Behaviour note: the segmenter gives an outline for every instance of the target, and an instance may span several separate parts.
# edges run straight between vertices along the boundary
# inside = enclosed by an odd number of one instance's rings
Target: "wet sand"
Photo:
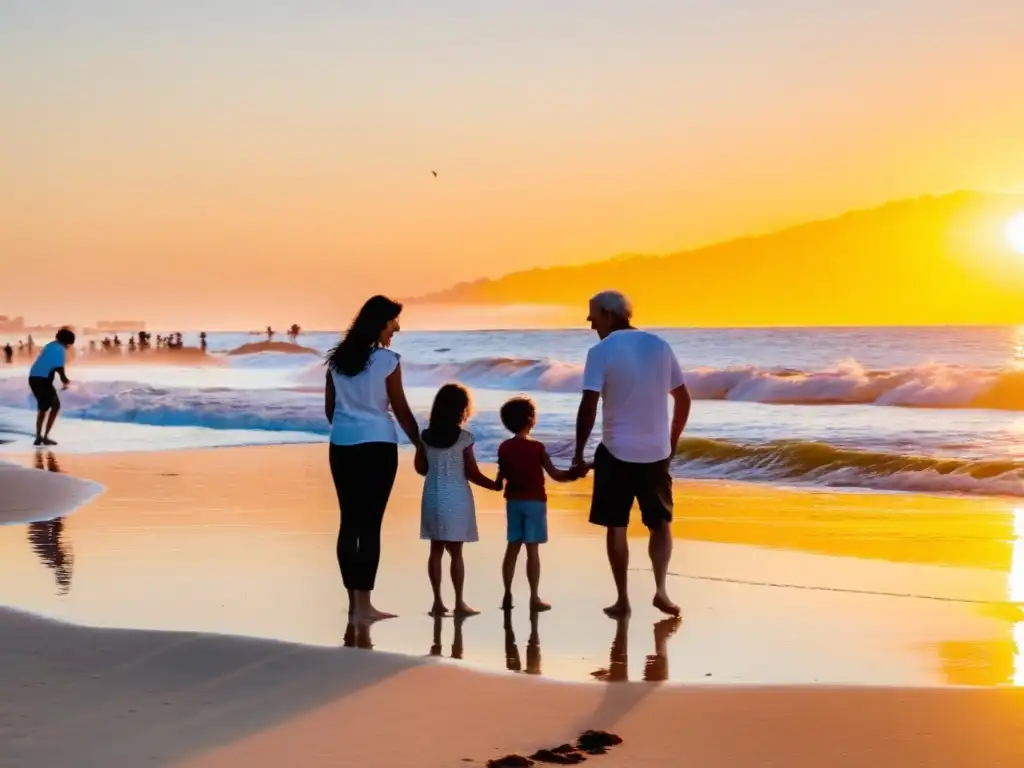
[[[1000,500],[792,492],[708,483],[678,484],[677,544],[669,587],[684,609],[683,622],[669,622],[649,605],[652,583],[642,527],[633,528],[632,618],[617,623],[602,615],[612,587],[599,531],[587,523],[588,482],[553,487],[549,544],[543,548],[542,593],[556,608],[531,622],[522,565],[517,581],[518,608],[507,617],[498,609],[505,520],[499,494],[477,493],[481,542],[467,547],[467,598],[483,614],[463,621],[429,618],[430,595],[425,570],[427,544],[418,540],[419,479],[405,460],[386,520],[376,602],[400,615],[356,639],[348,630],[345,600],[334,556],[337,509],[322,444],[120,455],[54,456],[43,467],[101,482],[107,490],[49,532],[28,526],[0,526],[0,604],[83,625],[233,634],[334,647],[349,643],[417,656],[442,656],[485,669],[533,672],[568,681],[623,680],[773,684],[1004,685],[1024,680],[1024,617],[1016,604],[1024,600],[1024,514]],[[53,562],[73,563],[69,586],[59,583]],[[45,557],[33,541],[50,541]]]
[[[61,474],[91,479],[107,490],[59,521],[0,526],[0,604],[61,621],[0,609],[1,661],[0,726],[0,765],[132,765],[188,761],[201,765],[481,765],[488,758],[567,742],[588,727],[622,734],[626,742],[590,765],[943,765],[1016,765],[1024,763],[1024,701],[1015,687],[1024,681],[1024,513],[1007,501],[801,492],[703,483],[678,483],[677,545],[670,588],[685,610],[682,622],[667,621],[648,605],[651,586],[642,528],[633,530],[632,619],[618,624],[600,613],[612,589],[600,536],[586,521],[589,483],[555,487],[551,503],[551,543],[544,548],[543,592],[556,608],[531,623],[520,573],[517,608],[507,617],[498,608],[504,528],[499,495],[478,493],[481,543],[467,547],[468,599],[484,612],[463,622],[427,617],[426,544],[418,540],[419,483],[406,456],[387,519],[376,602],[401,616],[364,632],[346,626],[345,605],[333,551],[337,511],[322,444],[117,455],[21,457],[41,482],[20,486],[25,501]]]

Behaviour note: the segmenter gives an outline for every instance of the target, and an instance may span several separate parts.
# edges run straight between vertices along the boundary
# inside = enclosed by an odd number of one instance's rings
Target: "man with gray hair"
[[[583,378],[583,391],[577,419],[573,466],[585,472],[584,450],[595,424],[599,401],[603,401],[602,438],[593,458],[594,482],[589,522],[606,528],[607,552],[618,595],[615,603],[604,610],[610,616],[625,616],[631,611],[627,588],[629,551],[626,533],[634,500],[639,504],[642,520],[650,534],[649,549],[655,581],[654,606],[666,613],[677,616],[681,609],[667,596],[666,579],[672,551],[671,525],[673,514],[672,482],[669,463],[688,419],[691,402],[677,358],[668,343],[656,335],[632,327],[632,306],[628,299],[617,291],[604,291],[590,300],[588,321],[601,340],[588,351]],[[667,408],[670,395],[673,401],[671,422]]]

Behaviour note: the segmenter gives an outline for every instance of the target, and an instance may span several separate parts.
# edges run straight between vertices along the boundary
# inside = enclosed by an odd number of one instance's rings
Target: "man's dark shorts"
[[[639,504],[643,524],[650,529],[672,521],[673,513],[672,478],[669,471],[670,459],[651,463],[634,463],[622,461],[614,457],[602,444],[596,450],[593,467],[594,479],[590,523],[606,527],[627,527],[634,500]]]
[[[29,386],[38,403],[38,410],[42,412],[61,407],[56,388],[52,379],[43,377],[29,377]]]

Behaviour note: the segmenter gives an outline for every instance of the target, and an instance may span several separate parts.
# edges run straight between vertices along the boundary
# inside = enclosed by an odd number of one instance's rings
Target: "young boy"
[[[540,599],[538,591],[540,574],[539,545],[547,541],[547,509],[544,472],[559,483],[577,480],[579,476],[575,471],[557,469],[553,464],[543,444],[529,436],[536,422],[536,407],[529,398],[519,397],[507,401],[500,410],[501,421],[514,436],[500,444],[498,451],[499,483],[504,479],[507,517],[507,547],[502,567],[505,594],[502,603],[502,610],[510,610],[512,606],[511,588],[519,553],[524,543],[527,551],[527,576],[531,592],[530,611],[546,611],[552,607]]]
[[[29,386],[37,401],[38,408],[34,446],[53,446],[57,443],[48,437],[60,409],[60,401],[54,383],[54,375],[59,375],[65,389],[70,383],[65,371],[66,359],[66,350],[74,345],[76,336],[69,328],[62,328],[57,332],[55,340],[45,345],[29,371]]]

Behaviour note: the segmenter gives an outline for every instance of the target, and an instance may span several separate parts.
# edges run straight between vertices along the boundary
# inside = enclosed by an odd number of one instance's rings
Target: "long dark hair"
[[[351,377],[359,374],[366,368],[373,351],[380,347],[380,336],[389,323],[397,318],[402,310],[402,305],[382,295],[376,295],[366,301],[354,319],[343,340],[328,353],[326,363],[330,369],[340,374]]]
[[[436,395],[432,406],[428,425],[422,435],[424,442],[432,447],[443,449],[451,447],[459,438],[462,426],[471,414],[471,398],[468,390],[459,384],[449,383],[441,387]]]

